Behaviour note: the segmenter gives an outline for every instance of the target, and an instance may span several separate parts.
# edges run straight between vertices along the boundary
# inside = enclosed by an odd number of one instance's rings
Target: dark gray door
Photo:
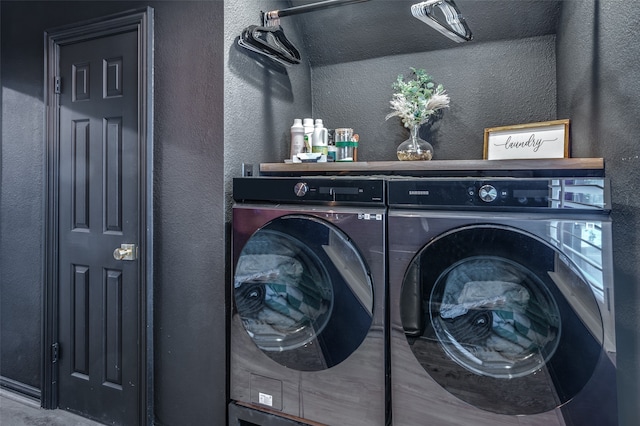
[[[113,252],[123,244],[139,245],[139,226],[141,205],[139,168],[140,162],[138,103],[138,31],[128,31],[60,46],[59,65],[61,88],[59,99],[59,214],[58,218],[59,264],[58,320],[59,328],[59,407],[76,412],[109,424],[133,425],[139,422],[139,387],[145,385],[141,382],[140,351],[145,342],[139,337],[140,275],[137,248],[132,251],[133,260],[117,260]]]

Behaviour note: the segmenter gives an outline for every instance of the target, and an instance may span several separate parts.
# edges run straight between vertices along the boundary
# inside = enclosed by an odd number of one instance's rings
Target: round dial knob
[[[488,185],[484,185],[479,189],[478,194],[481,200],[488,203],[494,201],[497,197],[498,193],[495,187],[491,185],[487,184]]]
[[[309,189],[307,184],[303,182],[299,182],[295,184],[294,188],[294,192],[297,197],[301,197],[305,196]]]

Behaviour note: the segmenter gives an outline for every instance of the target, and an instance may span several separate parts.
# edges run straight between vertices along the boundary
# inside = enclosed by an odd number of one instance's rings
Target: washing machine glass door
[[[413,260],[406,275],[401,294],[403,326],[412,351],[425,370],[449,392],[479,408],[503,414],[522,415],[546,412],[567,402],[580,392],[592,376],[602,352],[603,330],[599,308],[588,283],[557,249],[534,236],[515,229],[497,225],[482,225],[455,229],[433,240],[423,248]],[[416,323],[424,324],[423,330],[416,328]]]
[[[373,288],[369,272],[358,250],[344,233],[333,224],[313,216],[287,215],[269,222],[254,233],[242,249],[235,265],[234,280],[234,295],[235,307],[245,329],[255,344],[268,356],[282,365],[301,371],[316,371],[329,368],[343,361],[360,346],[369,331],[373,315]]]

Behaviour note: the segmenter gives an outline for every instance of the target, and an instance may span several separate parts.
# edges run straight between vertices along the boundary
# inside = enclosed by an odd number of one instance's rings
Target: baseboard
[[[41,399],[41,390],[32,386],[25,384],[3,376],[0,376],[0,388],[6,389],[22,395],[24,395],[38,400],[39,402]]]

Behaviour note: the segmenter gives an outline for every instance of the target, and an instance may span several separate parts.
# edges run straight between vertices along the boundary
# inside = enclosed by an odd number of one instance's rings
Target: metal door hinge
[[[54,79],[54,93],[56,94],[60,94],[61,92],[61,79],[59,76],[55,76]]]
[[[52,363],[56,363],[58,362],[59,354],[59,342],[58,344],[57,342],[52,345],[52,354],[51,352]]]

